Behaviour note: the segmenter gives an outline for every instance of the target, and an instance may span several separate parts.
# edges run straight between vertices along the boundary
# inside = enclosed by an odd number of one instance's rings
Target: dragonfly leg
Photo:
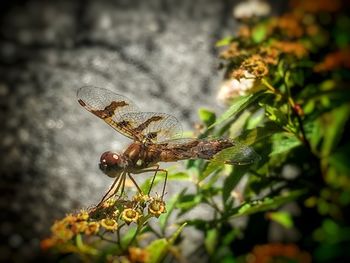
[[[117,188],[118,190],[120,183],[121,175],[117,175],[119,176],[116,178],[111,186],[104,196],[103,196],[101,200],[97,205],[97,207],[101,205],[104,202],[109,199],[112,195],[110,195],[107,199],[107,197],[113,189],[117,182],[119,181]]]
[[[154,174],[149,188],[148,195],[150,195],[151,190],[153,186],[154,182],[155,179],[159,168],[159,165],[156,165],[156,169]]]
[[[150,193],[151,188],[153,184],[155,177],[158,171],[166,172],[165,173],[165,179],[162,192],[161,198],[163,199],[165,193],[166,183],[167,183],[168,171],[164,169],[160,169],[158,164],[156,167],[156,168],[149,169],[145,169],[138,172],[137,171],[138,175],[140,173],[150,172],[154,171],[155,173],[154,177],[153,175],[151,186],[149,192]]]
[[[129,172],[128,175],[131,180],[137,188],[140,194],[143,194],[142,190],[140,188],[135,180],[131,175]]]
[[[103,197],[99,203],[98,203],[97,207],[99,206],[103,203],[109,199],[119,191],[121,184],[122,186],[122,191],[123,191],[125,183],[125,180],[126,176],[124,172],[123,174],[119,175],[115,180],[112,185],[107,192]],[[119,182],[118,183],[117,187],[113,190],[117,182]],[[121,193],[118,198],[118,199],[121,197],[122,193]],[[113,192],[111,195],[110,193],[113,191]]]
[[[118,197],[119,200],[122,196],[124,192],[126,177],[126,173],[124,173],[122,178],[121,181],[121,188],[122,186],[120,194]],[[114,195],[115,193],[116,195],[119,189],[115,189],[117,190],[112,194]]]
[[[165,173],[165,178],[163,187],[161,199],[163,200],[163,199],[165,192],[167,180],[168,175],[168,171],[167,170],[163,170]]]

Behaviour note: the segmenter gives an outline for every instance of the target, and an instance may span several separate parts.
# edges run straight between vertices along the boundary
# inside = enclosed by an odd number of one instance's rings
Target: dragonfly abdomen
[[[194,148],[190,150],[197,156],[194,158],[205,159],[210,159],[216,154],[224,149],[231,147],[233,144],[230,140],[224,139],[218,139],[216,140],[204,140],[199,142],[197,146],[193,147]]]

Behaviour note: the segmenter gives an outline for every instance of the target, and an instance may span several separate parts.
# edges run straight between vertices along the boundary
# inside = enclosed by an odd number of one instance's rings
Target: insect
[[[101,155],[99,167],[106,175],[115,179],[110,188],[97,206],[120,192],[119,197],[121,197],[124,191],[125,182],[127,177],[134,183],[140,193],[142,192],[132,175],[148,172],[154,172],[151,184],[150,191],[157,173],[161,171],[165,173],[165,178],[161,198],[164,196],[168,173],[165,169],[161,169],[159,163],[162,162],[175,162],[180,160],[193,159],[203,159],[210,160],[218,153],[227,148],[232,148],[230,155],[221,157],[223,163],[244,165],[253,163],[260,158],[251,147],[242,144],[230,139],[203,139],[181,138],[182,132],[182,127],[178,120],[173,116],[165,113],[147,112],[140,111],[130,99],[106,89],[90,86],[84,86],[77,91],[78,102],[87,110],[101,119],[117,131],[133,141],[123,153],[119,153],[108,151]]]

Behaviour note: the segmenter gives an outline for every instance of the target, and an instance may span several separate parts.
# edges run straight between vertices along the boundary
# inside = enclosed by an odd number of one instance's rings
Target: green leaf
[[[350,105],[344,105],[338,108],[337,108],[330,112],[323,115],[322,117],[324,133],[324,137],[322,147],[322,156],[328,156],[334,149],[341,138],[342,133],[343,133],[346,122],[349,118],[350,114]]]
[[[225,205],[228,199],[231,195],[232,190],[236,187],[239,182],[249,169],[249,167],[245,166],[235,166],[233,169],[233,170],[229,176],[225,179],[223,187],[223,192],[222,199],[223,197],[223,202]]]
[[[123,247],[127,247],[127,246],[131,241],[135,235],[137,231],[137,227],[135,226],[129,226],[128,230],[127,232],[123,234],[121,242],[122,246]]]
[[[240,97],[231,105],[229,109],[218,118],[217,118],[216,122],[208,128],[212,128],[222,123],[244,110],[265,93],[259,92],[245,96]]]
[[[271,154],[270,152],[269,156],[273,156],[279,154],[289,151],[292,149],[301,145],[301,143],[295,136],[284,134],[286,133],[277,133],[279,134],[275,134],[272,138],[272,145],[273,143]]]
[[[215,46],[218,47],[226,46],[230,44],[234,38],[231,36],[227,36],[229,37],[226,37],[220,40],[215,43]]]
[[[265,39],[267,31],[266,25],[262,24],[259,24],[253,28],[252,34],[252,38],[255,43],[260,43]]]
[[[191,209],[199,204],[202,200],[202,196],[198,194],[197,195],[193,194],[187,194],[189,195],[184,195],[179,197],[179,200],[176,205],[176,208],[181,209],[180,215],[181,213],[181,215],[185,213]]]
[[[168,220],[172,212],[176,206],[179,201],[180,201],[180,197],[184,195],[187,189],[183,189],[180,193],[172,197],[166,204],[166,208],[167,212],[163,214],[159,217],[159,222],[160,228],[164,231],[167,225]]]
[[[204,108],[200,108],[198,112],[200,120],[208,127],[214,123],[216,119],[216,115],[212,111],[208,111],[210,110]]]
[[[265,140],[269,137],[277,133],[282,131],[282,129],[277,125],[273,122],[268,122],[262,127],[256,127],[258,128],[243,131],[240,136],[236,138],[236,139],[244,144],[249,145]]]
[[[165,238],[155,240],[148,245],[145,249],[148,253],[149,256],[146,262],[149,263],[155,263],[162,262],[164,258],[167,254],[169,250],[169,249],[174,243],[180,234],[187,223],[183,223],[172,235],[169,239],[165,239]]]
[[[272,106],[265,104],[264,106],[266,113],[267,117],[272,121],[279,125],[280,126],[284,126],[288,124],[288,119],[286,115],[279,109],[273,106]]]
[[[213,228],[214,229],[210,229],[206,232],[206,236],[204,242],[205,247],[209,255],[212,255],[215,251],[218,241],[219,234],[217,229]]]
[[[279,212],[272,212],[268,213],[268,218],[272,220],[289,229],[293,227],[293,220],[290,214],[291,213],[281,211]]]
[[[350,164],[349,166],[350,160],[350,143],[346,143],[348,144],[342,146],[335,152],[329,157],[329,164],[333,166],[335,168],[340,172],[344,174],[350,175]]]
[[[99,251],[93,247],[88,245],[83,242],[83,238],[82,238],[81,234],[78,234],[75,239],[77,248],[78,248],[79,252],[96,256],[96,254],[97,256]]]
[[[208,176],[214,172],[222,169],[223,167],[223,163],[215,162],[210,162],[206,167],[203,173],[200,174],[199,180],[201,181],[208,177]]]
[[[280,196],[271,197],[267,197],[261,200],[257,200],[249,202],[243,204],[237,208],[231,210],[228,214],[233,217],[237,217],[244,216],[260,212],[276,209],[285,204],[295,200],[305,193],[305,191],[303,190],[297,190],[290,192]]]
[[[145,262],[150,263],[156,263],[161,262],[166,255],[168,251],[169,247],[169,245],[168,241],[164,238],[162,238],[154,241],[145,248],[145,249],[148,253],[149,256],[147,261]]]
[[[178,237],[181,233],[184,228],[187,224],[186,222],[184,223],[182,223],[182,224],[173,234],[168,240],[169,244],[172,245],[173,245]]]
[[[183,181],[187,181],[191,179],[188,173],[182,172],[176,172],[178,173],[173,173],[168,175],[168,180],[174,180]],[[165,178],[165,174],[164,174],[161,176]]]

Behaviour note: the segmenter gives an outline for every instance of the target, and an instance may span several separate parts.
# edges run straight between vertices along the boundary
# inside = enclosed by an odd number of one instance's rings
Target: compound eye
[[[120,161],[120,159],[119,155],[113,152],[109,151],[107,151],[102,154],[100,158],[100,165],[104,166],[105,167],[110,167],[118,165]]]

